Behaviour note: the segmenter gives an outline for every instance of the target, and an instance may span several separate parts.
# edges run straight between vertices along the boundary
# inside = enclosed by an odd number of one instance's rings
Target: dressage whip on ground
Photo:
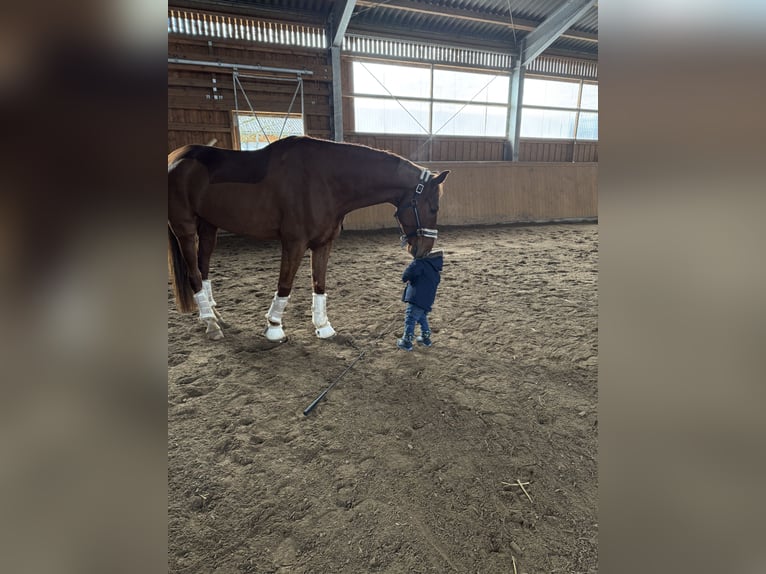
[[[346,368],[319,396],[303,411],[304,416],[308,416],[308,415],[328,393],[341,379],[366,353],[370,349],[368,348],[361,352]],[[379,339],[388,332],[393,325],[399,320],[395,319],[370,343],[373,343]]]

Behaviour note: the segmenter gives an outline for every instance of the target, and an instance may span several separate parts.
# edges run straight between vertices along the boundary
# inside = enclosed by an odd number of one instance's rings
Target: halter
[[[438,229],[422,228],[417,203],[417,199],[423,191],[426,183],[431,179],[432,175],[428,169],[423,169],[418,183],[415,189],[415,193],[412,198],[409,207],[413,209],[416,223],[416,230],[406,235],[403,226],[399,218],[399,213],[401,208],[397,206],[394,216],[398,223],[402,233],[401,237],[402,247],[406,244],[407,240],[413,237],[423,237],[436,239],[438,234]]]

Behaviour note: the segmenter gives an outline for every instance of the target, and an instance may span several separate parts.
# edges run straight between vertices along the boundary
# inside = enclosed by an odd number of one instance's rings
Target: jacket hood
[[[443,268],[443,251],[437,251],[431,253],[422,259],[433,266],[437,271],[441,272]]]

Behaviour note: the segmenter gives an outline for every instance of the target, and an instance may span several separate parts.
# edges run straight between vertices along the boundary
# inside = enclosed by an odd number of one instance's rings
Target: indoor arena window
[[[524,81],[524,87],[520,136],[526,138],[575,139],[598,140],[598,84],[574,80],[556,80],[528,77]]]
[[[362,133],[409,134],[418,135],[447,135],[501,137],[506,134],[508,89],[508,76],[438,69],[433,66],[411,66],[354,61],[352,66],[354,103],[355,131]]]

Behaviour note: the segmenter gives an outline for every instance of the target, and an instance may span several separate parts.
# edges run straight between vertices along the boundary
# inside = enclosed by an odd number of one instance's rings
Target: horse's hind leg
[[[198,243],[198,265],[201,276],[202,287],[206,294],[212,310],[219,322],[222,318],[217,308],[217,304],[213,297],[211,280],[209,278],[210,260],[216,245],[218,228],[212,224],[200,218],[197,225]]]
[[[215,315],[202,285],[202,278],[197,261],[196,233],[187,233],[183,235],[177,235],[180,247],[185,260],[189,269],[189,280],[195,293],[194,298],[199,310],[199,317],[206,325],[206,333],[208,337],[213,340],[217,340],[223,338],[223,334],[217,322]]]
[[[197,230],[198,220],[191,206],[190,196],[202,193],[208,179],[203,165],[195,160],[181,158],[168,166],[168,220],[169,226],[177,242],[177,246],[185,265],[185,279],[193,292],[193,298],[199,310],[199,317],[206,325],[207,336],[212,339],[219,339],[223,336],[203,286],[197,247],[198,234]],[[209,265],[209,257],[205,266]]]
[[[313,289],[312,300],[312,319],[315,329],[316,335],[320,338],[329,338],[337,334],[331,325],[326,312],[326,300],[325,287],[326,273],[332,241],[320,246],[312,249],[311,255],[312,275],[312,285]]]

